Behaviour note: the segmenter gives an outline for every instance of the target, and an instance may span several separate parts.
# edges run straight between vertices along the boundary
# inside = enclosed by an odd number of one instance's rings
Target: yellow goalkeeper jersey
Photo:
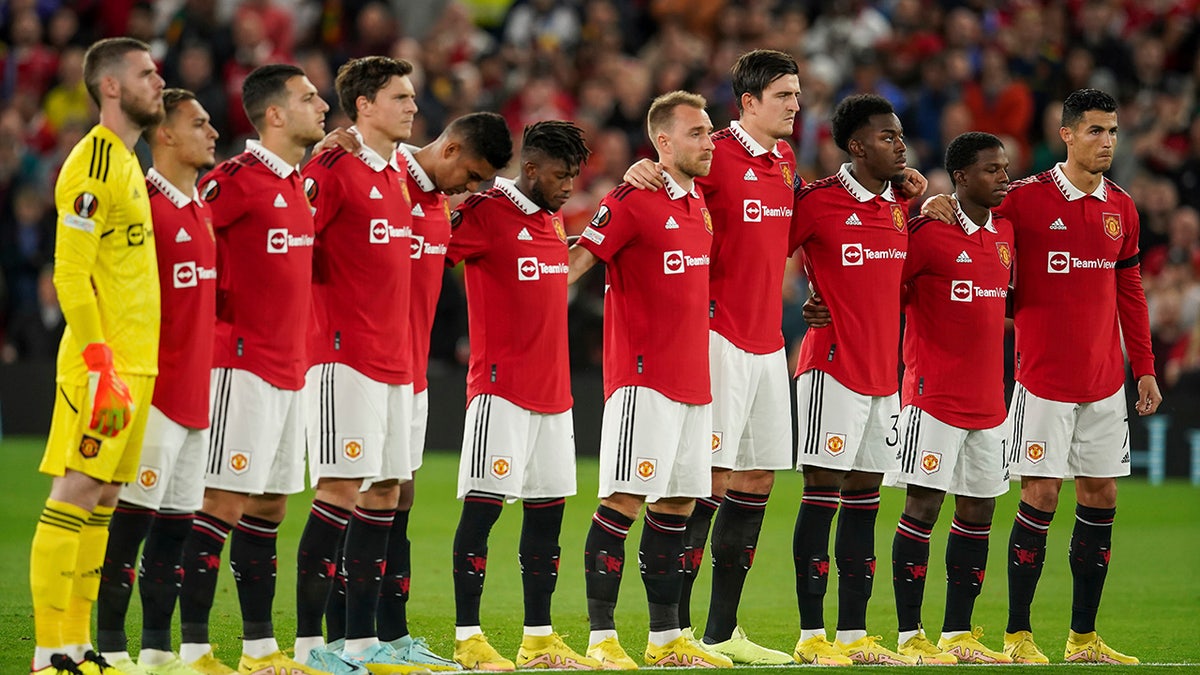
[[[57,213],[54,282],[67,326],[58,352],[58,383],[85,383],[88,375],[81,352],[88,343],[106,342],[113,351],[116,371],[126,374],[157,375],[158,344],[160,323],[160,294],[150,206],[143,172],[136,156],[111,129],[98,124],[74,147],[64,163],[54,189]]]

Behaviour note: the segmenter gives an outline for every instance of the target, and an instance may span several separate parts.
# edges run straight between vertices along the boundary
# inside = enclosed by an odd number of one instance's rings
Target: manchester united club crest
[[[448,200],[443,200],[442,204],[445,217],[448,223],[451,219],[451,210],[450,205]]]
[[[656,474],[657,460],[652,458],[647,458],[639,457],[636,466],[636,471],[638,478],[644,481],[648,481],[654,478]]]
[[[79,447],[79,454],[86,459],[91,459],[97,457],[100,450],[101,444],[100,440],[91,436],[83,435]]]
[[[1006,268],[1010,268],[1012,260],[1012,255],[1011,248],[1008,242],[997,242],[996,245],[1000,262]]]
[[[890,204],[891,214],[893,224],[897,231],[903,232],[905,230],[906,222],[906,216],[903,207],[898,204]]]
[[[152,490],[158,484],[159,478],[159,471],[154,467],[143,466],[139,472],[138,477],[138,483],[144,490]]]
[[[1119,239],[1122,233],[1121,219],[1119,214],[1109,213],[1102,213],[1102,221],[1105,234],[1115,240]]]
[[[790,188],[795,188],[795,175],[792,170],[789,163],[785,162],[780,162],[780,169],[784,183]]]
[[[408,203],[411,207],[412,201],[408,187],[406,182],[402,181],[400,184],[401,190],[406,203]]]
[[[236,475],[243,475],[250,467],[250,452],[236,451],[231,454],[228,464],[231,471]]]
[[[706,230],[709,234],[713,234],[713,224],[711,214],[707,208],[701,208],[701,212],[704,220]]]
[[[512,468],[512,461],[510,456],[493,456],[491,466],[491,474],[498,479],[504,479],[510,475]]]
[[[832,456],[838,456],[845,450],[846,442],[846,434],[835,433],[829,432],[826,436],[825,450]]]
[[[925,450],[922,455],[920,462],[922,471],[927,474],[933,474],[940,468],[941,454],[930,450]]]
[[[567,241],[567,237],[561,217],[557,215],[554,215],[551,222],[554,230],[561,242],[566,243]]]
[[[1044,457],[1046,452],[1045,443],[1041,441],[1028,441],[1026,445],[1025,453],[1028,460],[1033,463],[1039,463]]]
[[[343,456],[350,461],[357,461],[363,456],[364,444],[362,438],[348,438],[343,440]]]

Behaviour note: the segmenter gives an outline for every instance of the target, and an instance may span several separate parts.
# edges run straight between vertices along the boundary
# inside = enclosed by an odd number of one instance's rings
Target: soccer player
[[[487,565],[488,537],[506,499],[523,500],[523,522],[519,550],[524,600],[524,633],[515,666],[591,670],[601,664],[574,651],[552,630],[550,609],[559,563],[559,536],[566,497],[575,493],[575,459],[567,339],[567,290],[568,248],[560,209],[572,194],[574,180],[590,153],[580,128],[569,122],[546,121],[527,126],[523,136],[519,174],[515,181],[499,180],[493,189],[471,197],[452,213],[453,233],[445,259],[449,265],[464,261],[471,343],[467,388],[468,403],[457,491],[464,504],[452,546],[456,617],[454,660],[470,670],[514,670],[514,662],[497,653],[480,630],[480,605]]]
[[[906,207],[892,187],[906,167],[902,127],[890,103],[876,95],[854,95],[840,102],[831,119],[834,141],[851,159],[836,174],[800,188],[796,195],[789,247],[804,247],[809,281],[831,311],[832,324],[806,332],[797,365],[798,467],[804,474],[804,491],[796,522],[793,545],[801,634],[794,652],[798,661],[834,665],[857,663],[914,664],[916,659],[890,651],[866,633],[866,611],[875,571],[874,528],[883,473],[897,468],[898,418],[897,383],[901,276],[907,249]],[[827,641],[822,610],[829,572],[828,531],[841,503],[835,549],[839,579],[839,613],[835,642]]]
[[[274,63],[253,70],[243,83],[243,105],[261,140],[248,140],[245,152],[224,162],[201,180],[201,195],[212,210],[218,253],[216,321],[211,389],[211,433],[202,509],[197,514],[183,553],[184,579],[180,599],[183,661],[202,674],[234,672],[213,657],[208,635],[208,624],[224,542],[233,529],[229,560],[236,581],[243,622],[243,650],[238,669],[245,673],[289,669],[291,673],[321,673],[282,654],[274,636],[271,613],[275,588],[276,536],[285,512],[287,495],[303,490],[304,458],[304,411],[301,392],[308,363],[307,328],[311,310],[313,218],[298,167],[307,146],[322,139],[324,116],[329,108],[300,68]]]
[[[965,662],[1008,663],[1010,658],[983,645],[972,628],[971,611],[983,584],[995,497],[1007,491],[1005,408],[1003,362],[1005,308],[1013,256],[1012,223],[990,210],[1002,203],[1008,188],[1008,160],[1001,140],[991,134],[968,132],[953,139],[945,152],[945,166],[954,185],[957,202],[955,222],[946,223],[923,216],[910,220],[908,252],[903,268],[905,327],[903,350],[905,368],[902,390],[903,407],[898,425],[900,440],[900,472],[887,474],[886,483],[906,488],[907,498],[892,544],[893,581],[899,626],[899,653],[921,658],[924,664]],[[920,616],[928,565],[930,536],[947,491],[955,496],[955,509],[946,551],[946,610],[941,636],[936,645],[925,636]]]
[[[1016,662],[1044,663],[1048,660],[1032,640],[1030,606],[1045,559],[1046,539],[1063,479],[1074,479],[1077,502],[1069,558],[1074,581],[1071,624],[1064,657],[1073,662],[1138,663],[1137,659],[1110,648],[1095,633],[1095,621],[1110,558],[1112,526],[1116,509],[1117,477],[1130,474],[1122,340],[1137,383],[1137,413],[1143,416],[1154,414],[1162,400],[1154,373],[1146,302],[1140,279],[1138,214],[1131,197],[1103,174],[1111,167],[1118,128],[1116,101],[1108,94],[1091,88],[1072,92],[1064,101],[1060,134],[1067,148],[1067,160],[1039,175],[1014,183],[998,212],[1012,221],[1016,239],[1014,316],[1016,332],[1016,386],[1008,415],[1014,434],[1009,458],[1012,474],[1022,476],[1021,499],[1009,542],[1009,616],[1004,652]]]
[[[136,479],[124,487],[111,523],[98,600],[97,647],[122,672],[158,675],[194,675],[171,650],[171,621],[179,591],[182,548],[203,498],[203,482],[195,479],[203,472],[209,441],[209,380],[212,358],[216,277],[216,250],[210,210],[195,190],[199,171],[213,167],[217,134],[206,111],[190,91],[169,88],[163,92],[164,120],[145,132],[154,160],[146,178],[152,218],[161,236],[155,243],[162,303],[159,366]],[[141,649],[136,666],[127,653],[125,619],[136,576],[143,610]],[[144,538],[145,545],[139,564],[136,556]]]
[[[54,188],[57,215],[54,283],[67,325],[58,353],[56,398],[46,450],[38,470],[53,477],[49,496],[36,527],[31,546],[30,573],[36,644],[30,671],[41,674],[120,672],[92,649],[90,633],[91,610],[98,593],[110,522],[122,484],[135,480],[158,365],[159,291],[150,206],[143,173],[132,149],[140,132],[162,120],[162,82],[146,44],[129,38],[113,38],[93,43],[84,56],[84,80],[88,93],[100,108],[100,122],[73,148],[64,163]]]
[[[377,639],[375,617],[384,560],[401,481],[412,479],[409,443],[412,408],[412,372],[408,306],[411,288],[411,212],[403,166],[396,161],[396,143],[409,137],[417,107],[408,62],[378,55],[349,61],[340,68],[335,83],[342,108],[355,124],[348,130],[362,142],[355,154],[335,146],[314,156],[304,170],[304,186],[315,220],[313,310],[306,389],[310,475],[315,479],[315,497],[298,551],[296,660],[335,674],[362,671],[351,664],[401,664],[393,648]],[[337,633],[326,648],[320,627],[333,577],[329,572],[339,566],[345,571],[345,615],[329,617]]]
[[[624,182],[609,192],[570,255],[572,283],[599,261],[606,262],[604,373],[606,398],[600,448],[600,500],[585,543],[585,574],[591,631],[588,654],[608,668],[637,668],[619,643],[613,617],[625,560],[624,541],[644,502],[648,503],[638,557],[649,604],[650,633],[643,660],[650,666],[732,667],[731,660],[708,652],[681,631],[679,608],[686,522],[697,498],[711,494],[711,392],[708,364],[709,268],[713,223],[695,179],[709,174],[713,156],[712,126],[702,96],[677,90],[654,99],[648,113],[647,130],[664,170],[665,190],[646,192]]]

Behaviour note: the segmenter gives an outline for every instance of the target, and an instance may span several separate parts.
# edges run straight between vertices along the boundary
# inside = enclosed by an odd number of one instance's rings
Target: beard
[[[120,103],[121,110],[134,124],[143,129],[156,125],[164,119],[164,112],[161,97],[155,100],[156,105],[152,107],[148,104],[141,104],[135,99],[122,92]]]
[[[694,158],[691,158],[686,161],[679,161],[676,165],[679,171],[693,178],[706,176],[710,173],[711,167],[711,155],[709,158],[709,162],[705,163],[704,159],[699,155]]]

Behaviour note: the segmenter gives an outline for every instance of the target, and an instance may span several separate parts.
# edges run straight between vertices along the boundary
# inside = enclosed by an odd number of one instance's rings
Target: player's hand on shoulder
[[[1140,416],[1146,416],[1154,414],[1160,406],[1163,398],[1155,376],[1151,375],[1143,375],[1137,382],[1138,398],[1135,408]]]
[[[802,315],[806,323],[811,328],[819,328],[828,326],[831,321],[830,311],[818,294],[812,292],[802,307]]]
[[[923,203],[920,211],[920,215],[948,223],[954,222],[957,200],[953,195],[943,194],[939,194],[930,197]]]
[[[902,198],[909,201],[918,198],[923,195],[928,188],[928,180],[917,169],[907,166],[903,173],[893,185],[899,192]]]
[[[662,165],[647,159],[642,159],[631,166],[623,176],[623,180],[638,189],[655,191],[665,186]]]
[[[314,156],[325,150],[335,147],[339,147],[349,153],[356,153],[361,147],[361,143],[356,136],[347,130],[340,127],[337,127],[328,133],[313,149],[312,155]]]

